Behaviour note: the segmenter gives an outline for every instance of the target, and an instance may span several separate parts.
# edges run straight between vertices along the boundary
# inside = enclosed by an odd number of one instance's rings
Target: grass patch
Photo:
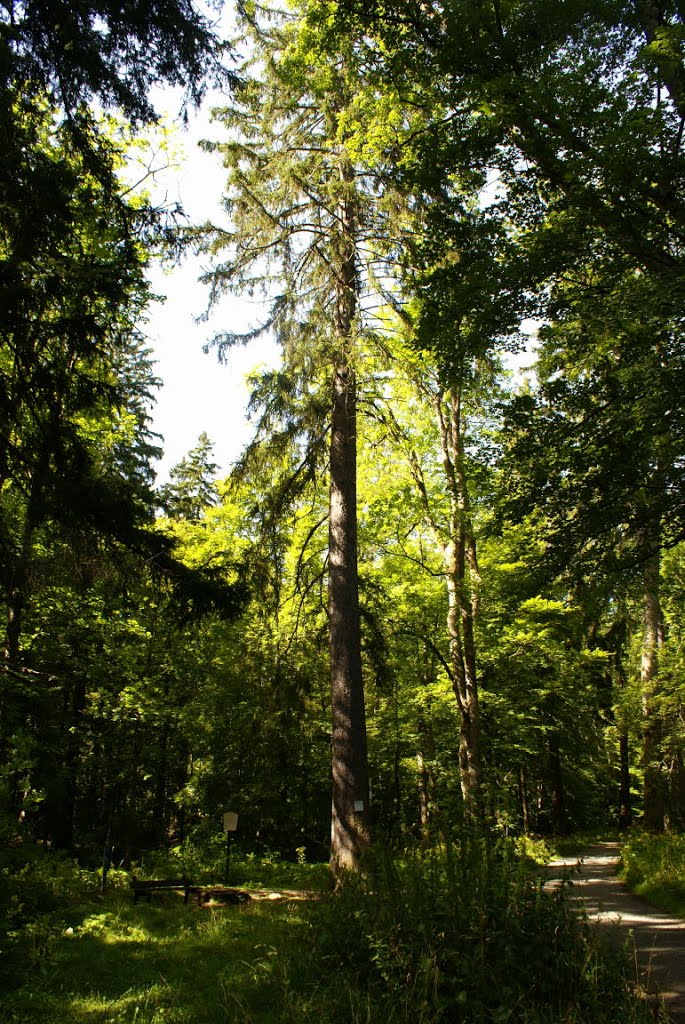
[[[647,899],[656,906],[678,916],[685,917],[685,836],[673,833],[656,835],[634,831],[624,840],[621,853],[622,865],[622,876],[631,890]]]
[[[70,910],[68,927],[54,918],[38,953],[25,965],[23,983],[11,991],[0,1014],[3,1023],[66,1021],[75,1024],[148,1024],[163,1021],[167,1024],[193,1024],[249,1020],[280,1021],[282,982],[278,950],[299,949],[309,925],[299,906],[260,904],[201,911],[170,894],[152,904],[132,904],[130,897],[115,893]]]

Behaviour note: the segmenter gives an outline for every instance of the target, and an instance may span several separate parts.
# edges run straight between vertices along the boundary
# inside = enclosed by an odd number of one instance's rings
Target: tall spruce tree
[[[149,294],[144,275],[147,252],[129,236],[136,211],[125,209],[89,171],[83,156],[44,103],[42,110],[30,109],[18,120],[30,155],[30,168],[17,178],[10,201],[3,207],[0,234],[5,271],[0,282],[0,295],[7,298],[0,327],[0,378],[3,384],[0,402],[0,477],[7,492],[21,498],[4,507],[0,521],[0,569],[8,603],[7,662],[16,664],[27,573],[36,529],[47,517],[62,521],[99,512],[89,503],[97,470],[84,427],[89,416],[127,401],[113,365],[124,360],[124,351]]]
[[[264,328],[273,329],[283,348],[284,369],[270,378],[277,392],[267,397],[265,419],[273,419],[275,397],[289,422],[280,439],[300,451],[281,496],[294,496],[301,480],[321,466],[324,437],[328,438],[326,462],[329,480],[328,607],[332,717],[332,808],[331,861],[334,871],[357,870],[371,834],[364,693],[362,672],[357,551],[356,456],[359,353],[357,340],[365,322],[360,302],[370,259],[362,244],[369,236],[369,206],[349,144],[348,118],[356,87],[352,49],[329,52],[320,49],[297,13],[276,16],[266,27],[248,19],[246,29],[253,52],[237,102],[217,115],[229,131],[229,141],[211,146],[222,154],[229,176],[225,204],[232,220],[229,229],[210,231],[210,250],[222,260],[208,276],[215,297],[224,290],[260,289],[272,307]],[[219,351],[246,338],[226,332],[214,338]]]
[[[206,432],[202,432],[198,439],[197,445],[170,470],[168,483],[161,488],[160,495],[165,511],[170,517],[198,522],[207,509],[218,503],[216,476],[218,466],[213,460],[213,445]]]

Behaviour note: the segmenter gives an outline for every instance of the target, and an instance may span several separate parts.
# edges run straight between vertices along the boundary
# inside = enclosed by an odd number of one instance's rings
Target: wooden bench
[[[161,880],[143,880],[133,877],[130,884],[133,890],[134,904],[137,904],[138,900],[143,896],[149,903],[154,894],[170,891],[184,891],[184,903],[187,904],[192,887],[190,881],[186,878]]]

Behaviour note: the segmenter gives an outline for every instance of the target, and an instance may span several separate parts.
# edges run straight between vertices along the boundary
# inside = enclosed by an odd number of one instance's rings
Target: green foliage
[[[222,82],[233,80],[231,74],[221,68],[218,58],[221,48],[209,20],[180,0],[140,3],[123,18],[120,6],[107,0],[94,3],[80,0],[67,8],[43,2],[15,10],[0,24],[0,53],[2,57],[3,85],[19,82],[28,98],[36,92],[50,92],[74,121],[73,128],[78,133],[88,100],[95,96],[104,106],[119,106],[131,120],[155,119],[148,92],[152,85],[161,81],[184,86],[187,100],[199,101],[209,73]]]
[[[632,890],[666,911],[685,917],[685,836],[673,832],[657,835],[633,831],[621,845],[622,872],[626,882]]]
[[[239,843],[232,843],[229,862],[229,884],[249,888],[278,887],[317,890],[328,888],[331,876],[325,864],[307,862],[304,847],[294,853],[297,859],[285,860],[278,851],[255,853],[243,853]],[[216,831],[213,835],[204,837],[202,844],[189,839],[167,849],[147,851],[134,869],[137,877],[159,878],[184,876],[198,884],[223,884],[226,866],[226,839],[223,833]]]
[[[172,897],[133,906],[131,894],[109,889],[102,897],[94,890],[97,877],[43,852],[35,869],[17,879],[4,874],[2,887],[25,893],[36,885],[54,899],[39,917],[16,914],[0,1021],[4,1024],[50,1024],[57,1019],[83,1024],[96,1020],[150,1024],[218,1024],[224,1022],[267,1024],[334,1024],[339,1020],[421,1024],[458,1019],[466,1024],[486,1020],[516,1024],[614,1024],[653,1020],[652,1009],[628,994],[626,965],[620,958],[600,951],[587,927],[568,909],[565,889],[547,897],[531,879],[510,844],[495,844],[483,838],[464,837],[456,847],[394,859],[381,854],[368,865],[367,883],[349,879],[339,892],[296,903],[266,901],[205,911]],[[328,877],[327,865],[293,866],[290,880],[297,889],[311,888],[312,874]],[[253,863],[254,883],[284,885],[262,873],[276,866]]]
[[[245,853],[240,843],[232,841],[229,859],[229,884],[250,888],[277,887],[317,890],[328,888],[331,874],[325,864],[307,862],[305,846],[300,848],[287,861],[277,850],[258,853],[251,852]],[[226,836],[218,830],[202,836],[200,829],[196,829],[194,838],[164,849],[147,851],[133,869],[137,877],[161,878],[183,876],[198,884],[223,884],[226,867]]]
[[[456,846],[395,860],[380,854],[370,868],[366,886],[354,881],[316,910],[316,952],[330,972],[339,971],[356,980],[358,1004],[369,1006],[370,1019],[429,1022],[438,1020],[536,1022],[649,1020],[649,1012],[629,991],[629,965],[601,955],[593,935],[567,904],[565,890],[549,896],[527,874],[510,844],[496,844],[485,838],[463,837]]]
[[[542,866],[548,864],[552,857],[557,845],[556,840],[552,849],[549,840],[528,836],[522,836],[514,840],[514,847],[518,855],[524,863],[532,867],[533,865]]]
[[[162,710],[165,683],[151,670],[157,607],[177,604],[178,618],[236,612],[237,584],[214,572],[199,572],[173,558],[170,540],[153,531],[152,459],[160,453],[150,429],[150,407],[157,384],[140,327],[150,295],[145,273],[152,252],[167,251],[174,240],[173,213],[154,208],[139,188],[122,183],[132,122],[155,119],[147,93],[152,82],[184,83],[188,98],[199,99],[211,65],[217,71],[217,40],[208,22],[185,3],[173,1],[127,9],[106,4],[33,4],[0,18],[0,135],[4,156],[0,173],[0,583],[8,623],[2,668],[3,700],[0,746],[3,809],[25,818],[43,840],[72,850],[77,840],[86,859],[105,841],[119,843],[124,860],[142,838],[163,834],[168,789],[180,788],[170,724],[181,698]],[[157,764],[171,754],[173,768],[160,779],[136,757],[138,726],[151,731],[161,727],[149,752]],[[129,124],[95,113],[88,101],[95,97],[103,108],[115,103]],[[139,808],[140,786],[157,795]]]
[[[0,864],[0,943],[3,953],[0,963],[0,985],[14,987],[16,975],[20,970],[39,970],[55,937],[63,926],[62,921],[65,907],[78,902],[87,894],[96,891],[98,881],[94,873],[81,870],[74,861],[59,854],[48,852],[34,844],[30,835],[22,839],[15,835],[4,850]]]
[[[0,119],[5,158],[0,175],[0,577],[13,628],[3,666],[1,798],[10,846],[21,827],[95,865],[105,844],[117,864],[211,880],[223,875],[222,809],[230,803],[241,815],[232,868],[237,882],[287,884],[297,860],[324,856],[330,833],[330,714],[327,676],[326,487],[330,377],[343,243],[340,210],[354,205],[355,286],[359,331],[350,365],[360,384],[358,498],[362,640],[376,835],[396,845],[448,835],[462,814],[457,753],[459,725],[449,660],[464,621],[447,637],[446,557],[468,525],[480,562],[466,573],[475,624],[487,812],[503,835],[586,826],[616,813],[619,749],[638,783],[642,723],[640,561],[650,546],[669,543],[660,574],[666,631],[649,706],[661,727],[653,762],[670,784],[669,823],[685,822],[683,568],[682,246],[682,30],[670,9],[651,27],[637,10],[536,5],[485,8],[446,0],[439,19],[429,4],[363,5],[304,0],[270,18],[256,3],[240,6],[258,59],[247,58],[245,87],[218,116],[232,134],[213,146],[226,163],[230,225],[203,236],[217,261],[207,276],[215,294],[245,287],[273,302],[267,324],[285,345],[285,367],[255,377],[252,410],[259,413],[259,435],[230,482],[216,483],[210,442],[203,434],[159,496],[153,496],[149,405],[156,383],[138,331],[149,292],[143,271],[170,224],[141,198],[129,204],[117,179],[124,155],[115,129],[72,105],[89,94],[124,102],[129,116],[148,116],[144,87],[150,72],[173,79],[185,68],[195,90],[209,28],[182,4],[142,5],[129,25],[106,3],[97,15],[80,3],[53,26],[48,8],[16,9],[15,35],[0,25],[9,82]],[[476,974],[484,961],[476,940],[484,913],[516,943],[527,920],[544,931],[546,910],[511,880],[523,917],[506,916],[502,859],[484,904],[469,901],[443,866],[419,860],[376,870],[379,896],[342,894],[352,941],[368,952],[363,989],[348,981],[351,1015],[376,1012],[382,979],[400,997],[402,972],[412,971],[412,1013],[459,1012],[461,991],[485,1014],[514,1013],[519,991],[502,977],[503,1004],[491,1007],[436,939],[448,898],[462,901]],[[536,383],[508,401],[503,431],[496,354],[511,345],[523,314],[543,313]],[[41,947],[39,918],[73,895],[60,865],[53,886],[23,844],[13,866],[23,895],[14,909]],[[447,425],[445,395],[458,383],[465,483],[452,504],[435,411]],[[403,890],[414,886],[418,901],[414,936]],[[155,1015],[155,996],[120,1012]],[[142,34],[153,49],[144,68],[135,49]],[[678,896],[677,870],[664,867],[663,882]],[[243,339],[228,330],[216,338],[220,350]],[[178,42],[158,50],[175,24]],[[152,524],[159,497],[168,515]]]
[[[537,660],[506,656],[514,631],[505,614],[493,633],[485,591],[481,627],[485,642],[483,723],[490,761],[490,782],[497,792],[547,757],[540,785],[549,783],[552,762],[576,783],[574,819],[605,813],[615,781],[599,767],[603,736],[615,713],[623,763],[621,804],[626,804],[627,782],[627,741],[638,746],[636,704],[625,699],[636,678],[634,662],[626,685],[627,647],[599,641],[607,620],[658,548],[678,544],[684,529],[682,393],[683,389],[682,304],[685,165],[681,146],[685,91],[681,16],[674,6],[646,7],[521,4],[483,6],[449,0],[438,11],[413,2],[400,13],[384,2],[369,5],[349,0],[334,13],[326,2],[303,4],[304,15],[331,47],[345,37],[381,95],[398,98],[406,113],[366,156],[380,176],[387,174],[421,214],[406,248],[410,255],[400,285],[403,319],[417,319],[416,341],[434,354],[445,381],[464,371],[470,355],[490,356],[532,310],[543,320],[538,335],[537,380],[513,398],[492,456],[501,472],[500,504],[507,510],[503,532],[511,536],[513,523],[532,526],[524,583],[527,600],[564,600],[583,587],[583,623],[573,640],[556,643],[554,656],[537,629]],[[644,693],[648,776],[671,775],[672,820],[682,822],[682,735],[679,722],[681,665],[676,642],[665,650],[658,676],[653,659]],[[579,674],[586,707],[559,711],[536,699],[560,682],[561,705],[574,693],[573,674]],[[607,606],[599,613],[586,588],[603,588]],[[512,592],[502,596],[493,619],[514,604]],[[575,715],[582,724],[580,742],[570,743]],[[533,688],[533,714],[519,705]],[[611,687],[625,689],[620,700],[612,699]],[[628,627],[637,634],[640,620],[633,615]],[[665,788],[649,779],[650,794]]]
[[[225,861],[225,837],[217,828],[213,836],[209,836],[201,846],[189,838],[178,844],[158,850],[145,851],[134,870],[137,877],[150,878],[172,878],[185,877],[199,884],[203,883],[216,882],[223,877]]]
[[[204,431],[198,439],[198,443],[179,464],[170,470],[170,482],[161,488],[160,496],[166,511],[171,517],[182,520],[198,521],[212,505],[217,504],[217,496],[215,478],[218,467],[212,460],[213,454],[213,445]]]

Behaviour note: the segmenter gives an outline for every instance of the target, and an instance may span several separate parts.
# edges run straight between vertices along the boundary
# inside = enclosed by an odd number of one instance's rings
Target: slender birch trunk
[[[470,513],[468,490],[464,460],[463,417],[460,394],[450,391],[444,404],[441,400],[438,409],[444,468],[449,490],[451,508],[450,521],[450,539],[444,550],[448,597],[447,626],[453,687],[460,713],[459,760],[461,788],[466,814],[471,815],[480,813],[481,767],[479,698],[474,625],[478,610],[478,587],[480,579],[475,538]]]
[[[421,748],[417,753],[418,782],[419,790],[419,808],[421,832],[424,841],[429,841],[435,808],[435,782],[433,766],[436,752],[432,723],[421,715],[418,724],[418,732],[421,739]]]
[[[619,829],[624,830],[630,827],[633,819],[631,793],[630,748],[627,726],[622,711],[619,715],[618,727],[619,731]],[[616,657],[616,666],[615,683],[619,694],[626,688],[626,679],[619,653]]]
[[[664,627],[660,596],[660,555],[658,549],[646,560],[643,577],[644,627],[641,667],[643,738],[642,756],[644,771],[644,800],[643,823],[645,829],[654,832],[663,832],[665,823],[666,785],[662,767],[662,719],[657,706],[659,691],[658,681],[659,653],[664,641]]]
[[[466,816],[478,816],[482,813],[481,798],[481,763],[480,716],[475,631],[475,623],[478,615],[480,578],[475,535],[471,518],[465,462],[463,427],[463,413],[460,391],[438,389],[429,395],[439,427],[443,467],[450,509],[447,531],[434,513],[421,466],[414,450],[408,452],[410,469],[417,488],[427,521],[442,553],[448,600],[446,625],[450,659],[444,665],[450,677],[460,716],[459,755],[460,781]],[[401,436],[401,428],[391,420],[393,428]]]

